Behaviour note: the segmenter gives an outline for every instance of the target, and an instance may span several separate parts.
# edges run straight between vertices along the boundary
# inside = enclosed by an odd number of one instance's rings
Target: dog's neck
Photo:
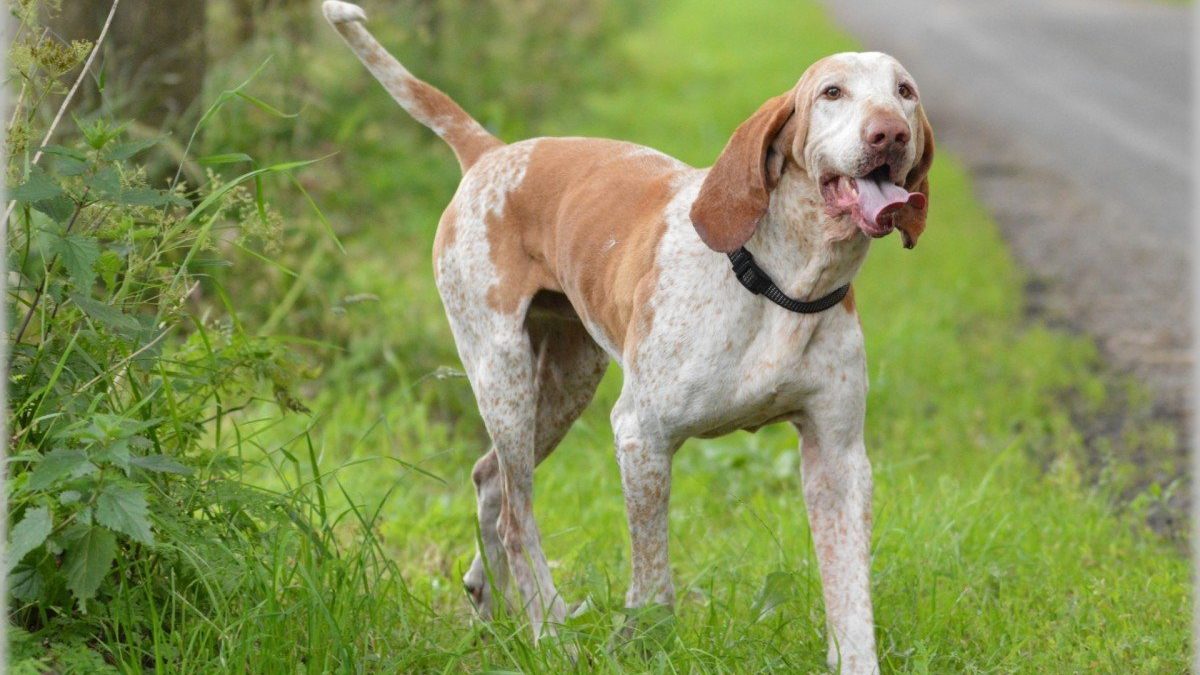
[[[831,218],[824,212],[824,203],[816,184],[802,171],[792,165],[783,175],[771,195],[768,212],[745,247],[754,255],[760,267],[772,277],[778,287],[793,298],[807,300],[819,298],[852,281],[866,257],[870,240],[845,218]]]

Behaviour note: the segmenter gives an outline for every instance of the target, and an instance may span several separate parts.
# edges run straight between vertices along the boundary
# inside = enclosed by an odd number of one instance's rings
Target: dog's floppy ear
[[[909,205],[904,206],[894,217],[894,225],[901,233],[904,247],[908,249],[915,247],[918,239],[926,227],[926,218],[928,213],[930,192],[928,175],[934,156],[934,134],[922,107],[918,106],[917,114],[921,136],[917,140],[920,153],[914,166],[906,176],[904,188],[911,192],[919,192],[925,195],[925,203],[921,209]]]
[[[717,252],[733,252],[748,241],[768,208],[770,193],[779,180],[798,124],[789,122],[795,111],[794,91],[789,91],[766,102],[748,119],[738,127],[706,177],[690,212],[693,224],[703,242]]]

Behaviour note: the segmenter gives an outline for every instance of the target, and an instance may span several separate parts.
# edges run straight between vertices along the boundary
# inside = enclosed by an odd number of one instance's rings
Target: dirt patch
[[[1133,212],[1103,195],[1093,194],[1050,168],[1039,150],[971,121],[965,113],[948,108],[934,124],[941,144],[961,159],[973,177],[975,193],[997,222],[1017,261],[1027,270],[1026,311],[1029,320],[1093,337],[1099,349],[1110,393],[1103,405],[1084,404],[1078,395],[1065,395],[1081,437],[1084,475],[1097,484],[1106,482],[1125,506],[1136,506],[1153,528],[1174,538],[1185,538],[1190,500],[1189,429],[1192,422],[1190,394],[1193,359],[1189,260],[1191,241],[1165,241]]]
[[[1048,443],[1031,451],[1045,472],[1070,471],[1110,501],[1116,510],[1142,521],[1154,531],[1176,544],[1185,554],[1189,540],[1190,487],[1187,457],[1180,454],[1175,419],[1165,414],[1162,407],[1147,396],[1145,387],[1127,377],[1107,373],[1105,395],[1100,401],[1078,389],[1060,392],[1059,400],[1067,407],[1077,438],[1064,446]]]

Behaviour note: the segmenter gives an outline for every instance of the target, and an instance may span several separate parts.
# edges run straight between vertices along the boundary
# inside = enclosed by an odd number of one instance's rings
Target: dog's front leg
[[[845,419],[823,424],[819,419],[807,420],[801,425],[803,490],[823,587],[829,642],[827,661],[832,671],[846,674],[877,673],[879,669],[876,655],[869,569],[872,519],[872,471],[863,442],[861,419],[848,425]]]
[[[629,397],[624,394],[613,409],[612,418],[616,448],[626,506],[631,543],[631,579],[626,598],[626,606],[631,609],[652,605],[674,606],[674,592],[668,555],[668,514],[673,446],[660,440],[659,434],[647,433],[638,421],[638,414],[629,403]]]

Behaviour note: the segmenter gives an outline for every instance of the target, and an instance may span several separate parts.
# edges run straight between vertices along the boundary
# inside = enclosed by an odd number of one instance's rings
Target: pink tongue
[[[922,193],[911,193],[887,181],[880,181],[869,178],[855,178],[858,195],[858,204],[865,220],[881,228],[891,228],[890,215],[907,204],[919,209],[924,208],[926,200]]]

